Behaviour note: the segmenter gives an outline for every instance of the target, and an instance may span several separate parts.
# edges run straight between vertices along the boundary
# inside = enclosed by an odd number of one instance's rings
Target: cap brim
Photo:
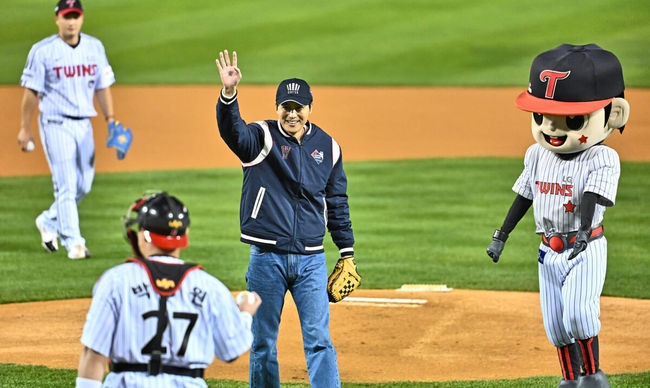
[[[517,107],[525,111],[543,114],[568,116],[569,115],[583,115],[592,113],[604,107],[611,102],[613,98],[595,101],[577,102],[567,102],[540,98],[536,97],[525,91],[520,94],[516,100]]]
[[[305,106],[310,104],[310,102],[303,101],[299,101],[295,99],[287,99],[280,101],[276,102],[276,105],[281,105],[287,102],[294,102],[300,104],[301,106]]]
[[[79,13],[81,16],[83,13],[84,12],[80,9],[76,8],[68,8],[58,12],[59,15],[64,15],[73,12]]]
[[[156,246],[162,249],[169,250],[178,249],[182,249],[187,247],[188,243],[187,232],[181,236],[167,236],[149,232],[152,242]]]

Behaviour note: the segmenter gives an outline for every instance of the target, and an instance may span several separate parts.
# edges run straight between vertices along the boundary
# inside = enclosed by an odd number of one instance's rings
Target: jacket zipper
[[[299,153],[298,166],[298,178],[299,176],[298,183],[299,183],[298,188],[298,193],[297,193],[294,205],[294,221],[292,233],[292,245],[295,244],[296,238],[296,234],[298,219],[298,213],[300,197],[300,194],[302,190],[302,166],[303,152],[302,142],[298,142]]]

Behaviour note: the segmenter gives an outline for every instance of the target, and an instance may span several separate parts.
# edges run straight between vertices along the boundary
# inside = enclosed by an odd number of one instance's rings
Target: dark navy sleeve
[[[244,163],[252,161],[260,152],[264,145],[264,133],[260,126],[254,123],[248,124],[241,118],[239,110],[236,92],[234,96],[230,98],[225,97],[222,92],[216,106],[216,114],[219,132],[222,138],[228,146],[237,156]]]
[[[326,191],[327,214],[328,218],[327,227],[332,237],[333,241],[339,249],[341,256],[354,256],[353,248],[354,242],[354,238],[350,219],[347,190],[347,179],[343,167],[342,156],[334,165],[327,184]]]

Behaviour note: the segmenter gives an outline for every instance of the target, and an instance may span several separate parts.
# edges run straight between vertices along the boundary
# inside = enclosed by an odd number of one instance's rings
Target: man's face
[[[533,136],[539,144],[553,152],[563,154],[572,153],[582,151],[604,140],[610,135],[613,130],[605,122],[605,113],[604,108],[586,115],[572,116],[544,115],[537,113],[533,113],[531,126]]]
[[[289,101],[277,106],[277,110],[278,118],[284,130],[292,136],[299,135],[309,118],[311,112],[311,108],[308,104],[304,106],[292,101]]]
[[[59,29],[59,35],[65,39],[73,38],[79,35],[83,22],[83,16],[76,12],[70,12],[63,15],[59,14],[55,16],[55,21]]]

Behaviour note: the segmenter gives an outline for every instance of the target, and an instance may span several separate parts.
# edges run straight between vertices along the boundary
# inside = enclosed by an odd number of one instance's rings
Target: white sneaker
[[[68,251],[68,258],[76,260],[77,259],[86,259],[91,257],[91,254],[89,250],[83,245],[77,245]]]
[[[48,252],[52,253],[58,250],[58,237],[57,233],[49,231],[39,220],[40,216],[36,218],[35,223],[40,233],[42,242],[41,244],[44,249]]]

